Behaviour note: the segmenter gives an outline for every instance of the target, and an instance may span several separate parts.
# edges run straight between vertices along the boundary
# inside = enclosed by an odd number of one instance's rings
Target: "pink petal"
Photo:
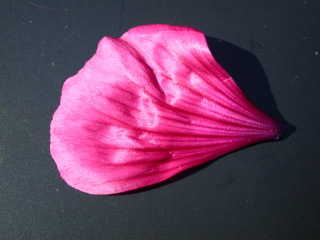
[[[273,120],[257,109],[247,100],[231,78],[214,59],[209,50],[203,33],[190,28],[164,25],[148,25],[131,29],[118,39],[104,37],[100,42],[96,53],[75,76],[71,77],[64,83],[60,104],[53,117],[51,124],[51,153],[62,177],[69,185],[81,191],[93,194],[113,194],[128,191],[161,182],[184,170],[202,164],[241,147],[261,141],[276,138],[278,134],[278,126]]]

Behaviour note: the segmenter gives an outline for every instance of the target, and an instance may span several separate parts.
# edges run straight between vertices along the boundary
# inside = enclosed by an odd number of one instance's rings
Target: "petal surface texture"
[[[161,182],[187,169],[203,164],[220,156],[248,145],[278,137],[279,131],[277,123],[249,102],[230,76],[216,61],[208,48],[204,34],[192,28],[166,25],[147,25],[132,28],[119,38],[104,37],[99,43],[96,52],[78,73],[66,80],[63,86],[60,104],[53,116],[51,127],[50,151],[62,178],[72,187],[89,194],[115,194],[140,188]]]

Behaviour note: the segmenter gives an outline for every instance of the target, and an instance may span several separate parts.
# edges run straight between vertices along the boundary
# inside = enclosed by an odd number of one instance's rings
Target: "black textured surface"
[[[319,95],[320,43],[319,24],[320,2],[316,0],[266,1],[233,0],[216,1],[212,0],[182,1],[162,0],[128,1],[79,1],[1,0],[0,5],[0,233],[0,240],[32,239],[91,240],[109,239],[152,240],[182,239],[187,240],[227,239],[314,240],[320,239],[320,179],[319,142],[320,124]],[[297,128],[295,132],[281,141],[258,144],[225,156],[203,168],[188,173],[176,181],[143,191],[115,196],[91,196],[69,188],[59,177],[48,150],[49,124],[52,113],[57,106],[63,80],[75,73],[94,52],[98,41],[103,35],[118,36],[130,27],[151,23],[163,23],[192,26],[205,31],[218,59],[233,76],[248,95],[256,104],[277,118],[287,121]]]

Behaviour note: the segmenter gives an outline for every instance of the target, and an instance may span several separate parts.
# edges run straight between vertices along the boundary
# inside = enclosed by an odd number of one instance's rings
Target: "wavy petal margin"
[[[249,102],[230,76],[216,61],[209,50],[204,34],[198,30],[188,27],[164,25],[146,25],[130,29],[119,38],[104,37],[99,43],[96,52],[78,73],[66,80],[63,86],[60,104],[53,116],[50,128],[50,150],[62,178],[72,187],[90,194],[115,194],[140,188],[161,182],[185,170],[205,163],[225,154],[248,145],[279,137],[279,128],[277,123]]]

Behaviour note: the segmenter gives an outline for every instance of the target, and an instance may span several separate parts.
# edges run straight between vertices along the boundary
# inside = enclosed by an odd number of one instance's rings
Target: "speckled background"
[[[320,40],[319,25],[320,1],[312,0],[251,1],[247,0],[207,0],[187,1],[159,0],[132,1],[34,0],[1,0],[0,8],[0,240],[7,240],[83,240],[123,240],[168,240],[173,239],[200,240],[252,240],[315,240],[320,239],[320,161],[319,128],[320,118],[319,100],[320,92]],[[275,117],[287,121],[292,131],[282,141],[259,144],[230,154],[206,166],[182,175],[166,184],[134,193],[115,196],[91,196],[69,188],[59,177],[54,163],[49,154],[49,124],[52,113],[57,106],[61,87],[65,79],[76,72],[94,52],[98,41],[103,35],[118,36],[130,27],[151,23],[163,23],[192,26],[200,29],[208,35],[209,43],[222,65],[231,73],[242,88],[257,105]]]

